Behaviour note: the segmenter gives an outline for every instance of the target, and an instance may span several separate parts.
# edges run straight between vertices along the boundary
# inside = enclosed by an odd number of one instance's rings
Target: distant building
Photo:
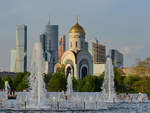
[[[49,72],[52,73],[54,72],[54,66],[57,62],[58,58],[58,25],[51,25],[50,22],[45,26],[45,32],[40,35],[40,40],[42,47],[44,54],[43,52],[43,56],[46,62],[47,60],[49,65],[48,67],[50,67]]]
[[[97,75],[98,76],[104,72],[105,71],[105,67],[106,55],[106,49],[105,45],[99,43],[98,40],[90,40],[92,41],[88,41],[88,50],[91,54],[93,59],[93,75]]]
[[[16,49],[12,49],[10,53],[10,72],[16,72]]]
[[[13,78],[18,74],[14,72],[1,71],[0,73],[0,77],[4,78],[7,74],[8,75],[12,78]]]
[[[59,40],[58,53],[58,61],[60,62],[62,56],[66,49],[66,42],[65,35],[63,35]]]
[[[123,66],[123,54],[117,50],[113,49],[112,48],[109,52],[109,56],[111,57],[113,66],[115,67],[122,68]]]
[[[97,39],[94,43],[94,41],[89,41],[88,44],[88,49],[91,54],[92,54],[93,58],[93,63],[96,64],[105,64],[106,56],[106,50],[105,45],[99,44]]]
[[[16,30],[16,72],[23,72],[27,71],[27,26],[25,25],[17,25]]]
[[[42,33],[40,36],[40,41],[43,52],[43,54],[45,61],[49,60],[47,59],[46,48],[46,34]]]

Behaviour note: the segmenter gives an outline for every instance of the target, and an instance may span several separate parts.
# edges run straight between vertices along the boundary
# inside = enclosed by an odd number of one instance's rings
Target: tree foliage
[[[47,90],[48,88],[50,79],[51,79],[52,76],[49,72],[48,74],[44,74],[44,80],[46,88]]]
[[[13,82],[9,75],[7,75],[3,78],[3,82],[5,85],[5,81],[9,81],[8,82],[12,90],[14,90]]]
[[[62,73],[55,73],[51,78],[48,85],[48,91],[53,91],[53,92],[57,91],[55,92],[60,91],[64,90],[65,92],[66,89],[67,81],[66,76]]]
[[[118,93],[121,93],[125,91],[124,78],[126,77],[123,76],[124,74],[122,70],[118,68],[115,67],[114,69],[114,73],[115,77],[114,78],[115,88]]]
[[[62,67],[57,68],[56,73],[61,73],[65,74],[65,66],[63,65],[60,66]]]
[[[138,75],[142,75],[140,76],[145,75],[150,75],[150,57],[146,58],[146,59],[142,61],[143,60],[138,60],[137,64],[135,68],[137,76]]]
[[[28,88],[28,78],[30,74],[31,73],[26,72],[24,73],[19,73],[13,78],[12,78],[8,75],[7,74],[4,78],[0,78],[0,89],[3,89],[5,86],[5,81],[9,81],[8,82],[10,86],[12,91],[23,91],[23,89]]]
[[[127,93],[125,92],[132,93],[140,93],[138,92],[147,93],[150,97],[150,76],[141,76],[144,75],[150,75],[147,73],[150,73],[150,58],[148,58],[143,61],[139,61],[136,67],[135,68],[137,73],[136,75],[124,76],[123,76],[124,74],[121,69],[117,68],[114,68],[114,72],[115,76],[114,79],[116,92],[119,93]],[[104,73],[99,76],[94,76],[88,75],[84,77],[86,78],[79,79],[73,78],[73,89],[78,92],[97,92],[101,91],[101,88],[103,83],[104,77]],[[62,91],[62,90],[66,91],[67,83],[67,77],[64,73],[64,69],[62,68],[52,75],[50,74],[45,74],[44,77],[45,84],[48,91]],[[28,78],[30,74],[31,73],[26,72],[24,73],[18,73],[15,78],[11,79],[9,75],[7,75],[3,78],[0,77],[0,89],[3,89],[4,87],[4,82],[7,81],[8,81],[10,86],[12,90],[18,91],[22,91],[27,88],[29,87],[29,83]]]
[[[21,78],[20,83],[19,81],[16,87],[16,91],[22,91],[27,88],[29,87],[29,82],[28,78],[30,74],[28,73],[23,73],[22,78],[21,76],[22,80]],[[19,77],[18,76],[18,78],[19,78]]]
[[[77,86],[75,90],[79,92],[97,92],[101,90],[100,88],[101,88],[104,76],[97,77],[97,76],[86,75],[86,77],[82,79],[77,80]]]
[[[4,87],[4,82],[1,76],[0,77],[0,89],[3,89]]]
[[[22,80],[24,76],[24,73],[21,73],[21,72],[17,74],[13,80],[13,85],[15,89],[16,90],[18,89],[16,89],[18,85]]]

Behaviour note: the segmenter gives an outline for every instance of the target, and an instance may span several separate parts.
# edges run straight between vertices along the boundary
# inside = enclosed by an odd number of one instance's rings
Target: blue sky
[[[9,70],[10,60],[10,50],[15,48],[16,34],[16,24],[26,24],[28,27],[28,55],[30,59],[33,44],[39,40],[39,36],[44,30],[45,23],[47,24],[50,15],[51,20],[51,24],[59,24],[59,36],[64,34],[68,36],[68,32],[72,25],[75,23],[77,14],[79,17],[79,22],[84,28],[86,32],[86,37],[88,40],[96,38],[100,40],[100,43],[105,44],[107,48],[107,50],[111,48],[120,50],[124,55],[124,62],[125,66],[134,66],[137,58],[143,59],[150,56],[149,48],[150,48],[150,4],[150,0],[1,0],[0,5],[0,70]]]

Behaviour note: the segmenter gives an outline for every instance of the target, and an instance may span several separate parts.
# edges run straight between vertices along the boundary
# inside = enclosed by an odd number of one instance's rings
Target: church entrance
[[[84,78],[87,74],[87,68],[86,67],[82,67],[81,74],[82,78]]]
[[[67,76],[70,72],[71,74],[71,67],[69,65],[67,68]]]
[[[65,74],[68,75],[70,73],[73,77],[74,73],[74,69],[72,65],[71,64],[67,64],[65,70]]]

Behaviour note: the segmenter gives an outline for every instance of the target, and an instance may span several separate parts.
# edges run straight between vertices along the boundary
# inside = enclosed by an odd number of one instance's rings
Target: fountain
[[[112,62],[110,57],[107,57],[106,61],[105,72],[104,80],[102,88],[102,96],[104,100],[102,101],[110,102],[114,102],[114,99],[116,99],[116,94],[114,86],[114,75]]]
[[[29,78],[29,84],[31,89],[30,93],[27,98],[28,98],[29,104],[28,102],[28,107],[37,108],[41,108],[45,107],[47,98],[47,92],[45,88],[45,84],[43,78],[44,70],[43,66],[44,68],[44,60],[42,56],[41,44],[39,43],[35,43],[33,50],[33,52],[31,64],[30,70],[31,74]]]
[[[9,81],[5,81],[5,93],[8,95],[10,91],[10,86],[8,82]]]
[[[73,91],[73,90],[72,86],[73,88],[72,81],[72,76],[69,72],[67,79],[67,90],[66,94],[69,95],[71,95]]]

